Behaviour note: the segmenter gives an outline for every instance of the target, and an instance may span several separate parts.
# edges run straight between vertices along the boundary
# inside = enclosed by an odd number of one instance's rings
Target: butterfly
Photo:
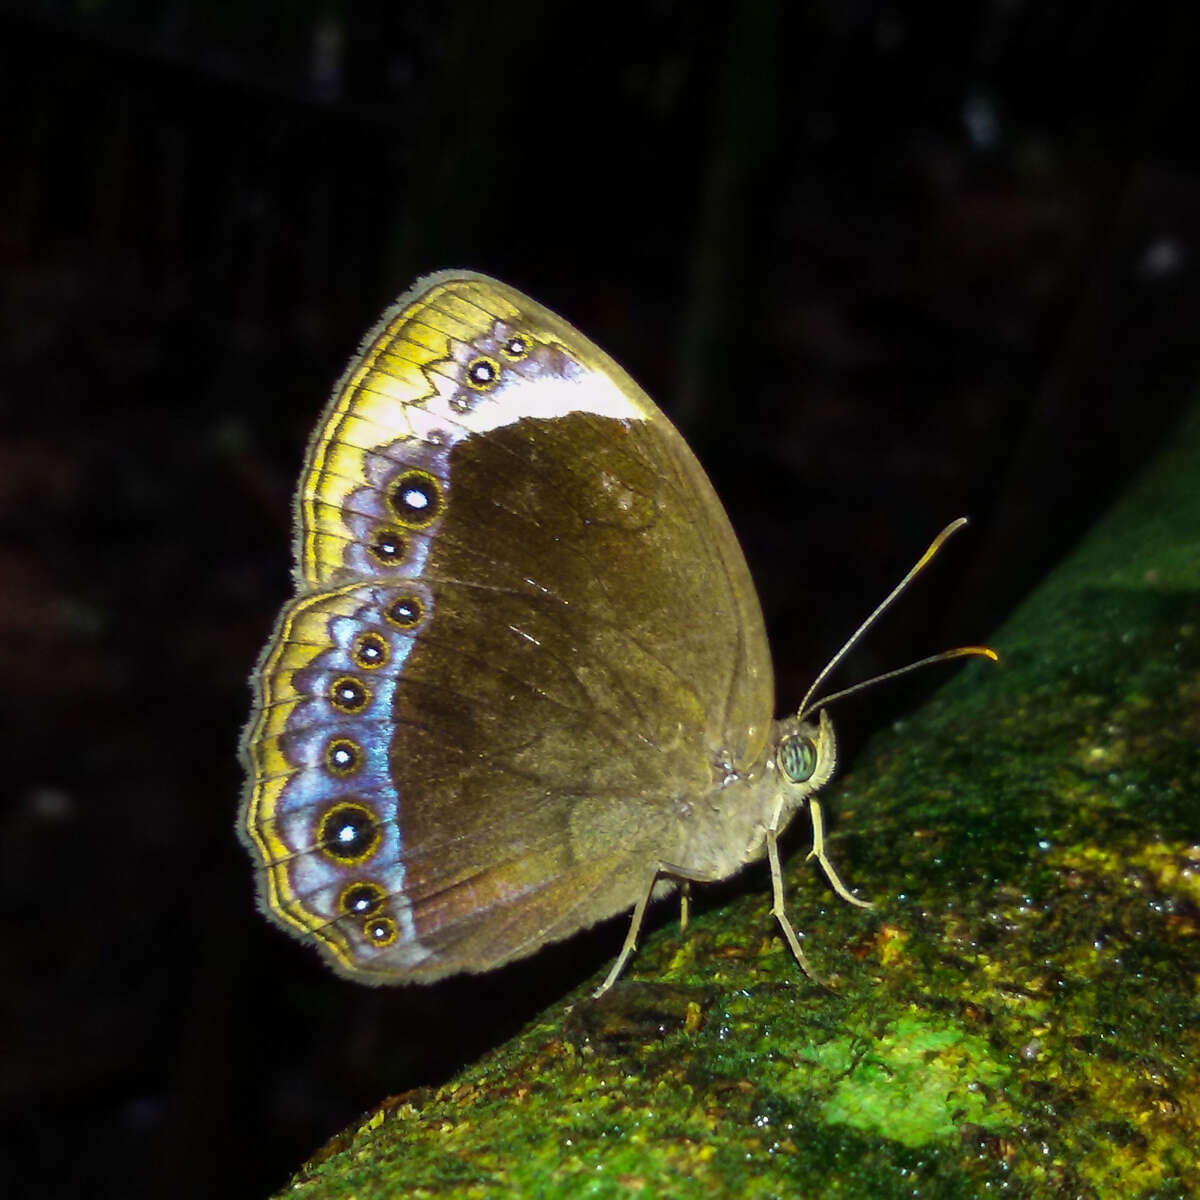
[[[488,971],[622,911],[634,910],[628,938],[599,992],[612,985],[632,952],[648,901],[674,884],[722,880],[764,854],[770,862],[775,917],[800,966],[812,974],[785,910],[777,837],[800,807],[810,810],[814,856],[841,898],[860,905],[828,860],[817,792],[835,770],[835,736],[824,707],[774,720],[772,666],[759,601],[739,543],[707,477],[677,430],[618,364],[563,319],[509,286],[479,274],[449,270],[422,279],[384,314],[338,382],[308,447],[295,504],[295,585],[251,680],[255,706],[240,746],[247,777],[239,830],[256,864],[261,907],[282,928],[319,947],[333,967],[356,980],[377,983],[429,982],[454,973]],[[901,585],[927,561],[957,524],[947,528]],[[969,646],[940,657],[992,651]]]

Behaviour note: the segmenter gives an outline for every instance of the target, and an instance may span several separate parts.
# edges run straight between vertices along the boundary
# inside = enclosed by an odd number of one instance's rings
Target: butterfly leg
[[[625,965],[637,946],[637,937],[650,899],[661,868],[656,865],[635,906],[626,938],[614,963],[601,985],[593,993],[593,998],[598,998],[610,989],[623,971]]]
[[[765,837],[772,882],[772,893],[773,901],[771,913],[776,919],[792,952],[803,972],[815,982],[823,986],[827,986],[812,968],[800,946],[798,938],[785,910],[785,901],[781,868],[777,842],[777,832],[773,829],[767,829]]]
[[[628,960],[637,947],[637,937],[656,882],[660,876],[671,876],[679,880],[681,887],[681,930],[687,927],[690,907],[690,882],[718,882],[722,876],[698,874],[678,865],[659,862],[649,876],[645,887],[634,909],[626,939],[612,967],[602,983],[593,993],[593,998],[598,998],[611,988],[622,972]]]
[[[819,802],[814,798],[810,798],[809,802],[813,836],[813,845],[805,861],[816,858],[835,892],[845,901],[862,908],[872,908],[873,904],[857,897],[850,892],[841,880],[825,852],[824,841],[823,815]]]

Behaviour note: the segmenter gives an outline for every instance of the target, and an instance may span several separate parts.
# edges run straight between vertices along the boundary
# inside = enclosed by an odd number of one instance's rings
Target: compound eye
[[[811,738],[802,734],[790,734],[781,741],[777,753],[777,762],[784,775],[793,783],[803,783],[810,779],[814,773],[818,758],[817,747]]]

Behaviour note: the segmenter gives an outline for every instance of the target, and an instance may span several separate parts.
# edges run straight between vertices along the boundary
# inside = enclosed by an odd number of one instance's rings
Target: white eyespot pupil
[[[355,840],[358,831],[354,825],[350,824],[346,824],[339,829],[336,835],[336,839],[339,843],[346,844],[350,844]]]
[[[425,493],[418,489],[414,488],[410,488],[403,493],[403,502],[406,507],[416,510],[422,510],[428,507],[429,503],[429,498]]]

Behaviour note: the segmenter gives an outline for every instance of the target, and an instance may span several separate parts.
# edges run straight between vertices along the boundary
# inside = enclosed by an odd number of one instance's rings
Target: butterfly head
[[[837,757],[836,740],[832,723],[823,708],[817,715],[804,717],[796,715],[776,723],[774,763],[777,772],[784,813],[792,812],[827,783],[836,769]]]

